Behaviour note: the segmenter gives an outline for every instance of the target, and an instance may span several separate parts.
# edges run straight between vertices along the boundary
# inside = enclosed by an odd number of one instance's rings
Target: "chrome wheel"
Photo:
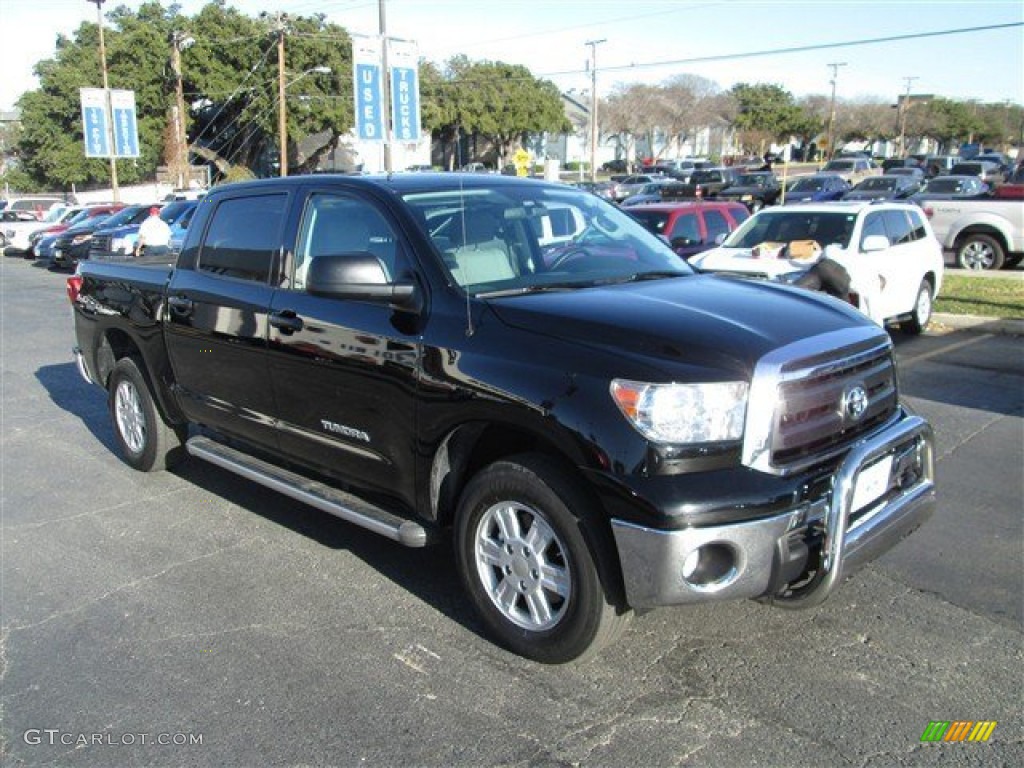
[[[121,380],[117,385],[115,392],[115,417],[118,430],[128,449],[133,453],[141,453],[145,447],[146,431],[146,422],[138,390],[130,380]]]
[[[963,267],[972,270],[983,270],[990,269],[994,262],[994,254],[992,248],[982,241],[972,241],[963,248],[961,252],[961,259]]]
[[[932,301],[931,294],[926,285],[919,292],[915,308],[915,319],[922,328],[928,325],[932,312]]]
[[[534,631],[545,630],[555,626],[566,613],[573,587],[566,547],[545,519],[535,510],[518,502],[502,501],[489,507],[482,516],[475,530],[475,563],[480,580],[493,604],[504,617],[519,627]]]

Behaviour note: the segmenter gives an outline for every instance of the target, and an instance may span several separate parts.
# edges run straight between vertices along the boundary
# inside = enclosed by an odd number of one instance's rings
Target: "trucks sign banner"
[[[418,142],[420,138],[419,90],[417,60],[417,48],[413,42],[393,40],[389,42],[388,59],[391,81],[391,107],[393,134],[396,140],[404,142]]]
[[[80,88],[85,154],[88,158],[139,158],[140,152],[134,90],[109,90],[109,107],[106,90],[97,88]],[[111,125],[113,129],[113,148],[110,144]]]

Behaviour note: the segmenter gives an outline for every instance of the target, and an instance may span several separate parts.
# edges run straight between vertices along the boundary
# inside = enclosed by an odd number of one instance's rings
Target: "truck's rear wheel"
[[[956,260],[959,267],[972,270],[999,270],[1003,265],[1005,255],[1002,247],[998,241],[989,235],[981,234],[971,234],[964,237],[957,246]]]
[[[108,404],[116,440],[124,460],[135,469],[146,472],[168,468],[179,462],[184,454],[180,435],[172,426],[165,422],[154,401],[147,382],[136,361],[128,356],[119,360],[110,375],[108,386]]]
[[[543,456],[525,455],[492,464],[473,478],[461,497],[456,524],[457,561],[464,585],[485,625],[498,642],[518,654],[545,663],[562,663],[595,653],[617,637],[628,622],[629,612],[617,610],[601,577],[599,559],[608,555],[599,535],[586,529],[585,496]]]

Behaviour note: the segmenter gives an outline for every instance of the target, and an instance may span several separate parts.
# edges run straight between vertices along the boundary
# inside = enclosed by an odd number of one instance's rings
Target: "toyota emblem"
[[[852,422],[858,421],[862,418],[868,407],[869,401],[867,391],[863,385],[858,384],[848,388],[844,393],[841,404],[841,411],[845,420]]]

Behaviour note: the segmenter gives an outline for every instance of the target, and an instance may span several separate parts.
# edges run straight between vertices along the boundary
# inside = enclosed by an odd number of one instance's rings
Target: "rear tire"
[[[957,265],[962,268],[976,271],[985,270],[998,270],[1003,266],[1005,255],[1003,248],[998,241],[989,235],[981,234],[971,234],[964,237],[957,246],[956,259]]]
[[[601,535],[600,520],[589,520],[587,496],[546,456],[527,454],[494,463],[477,474],[465,488],[458,508],[455,533],[458,567],[465,588],[489,632],[497,642],[517,654],[547,664],[563,663],[594,655],[621,635],[631,614],[617,609],[605,579],[611,578],[609,542]]]
[[[124,459],[131,467],[144,472],[157,471],[172,467],[184,458],[182,435],[171,425],[164,420],[152,396],[149,385],[138,364],[133,358],[125,357],[118,361],[109,377],[108,388],[108,405],[116,441]]]
[[[919,289],[913,310],[909,319],[900,322],[900,330],[906,334],[915,335],[921,334],[927,326],[931,319],[933,302],[931,284],[925,279]]]

